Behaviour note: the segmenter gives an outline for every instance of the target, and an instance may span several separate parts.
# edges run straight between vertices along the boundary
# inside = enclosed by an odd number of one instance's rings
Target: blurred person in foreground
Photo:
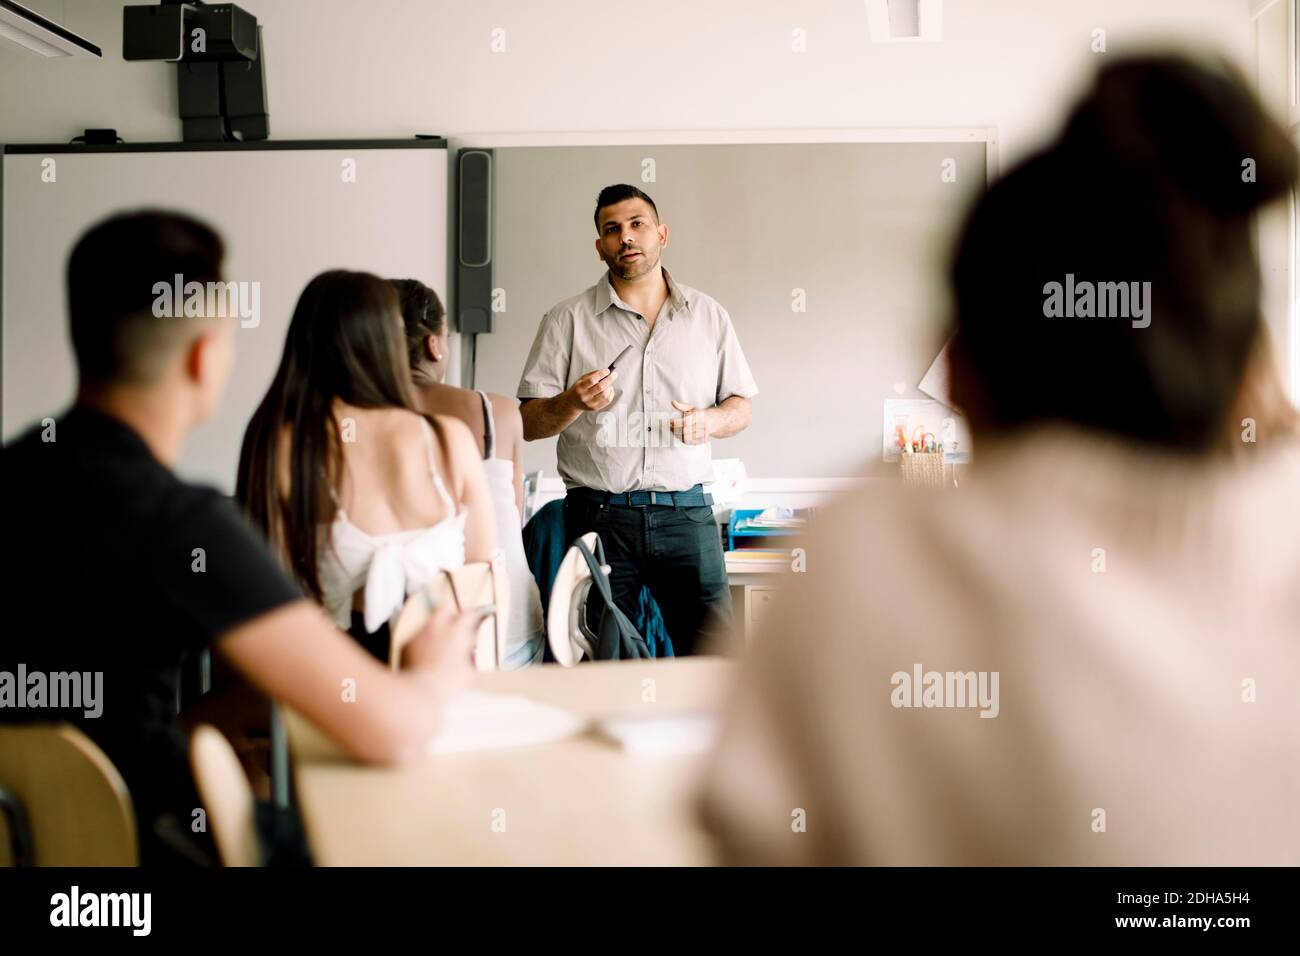
[[[980,460],[958,492],[871,491],[827,509],[806,546],[808,572],[794,576],[742,677],[706,779],[701,811],[727,862],[774,864],[1087,865],[1298,864],[1300,856],[1300,461],[1293,442],[1272,442],[1245,461],[1222,450],[1260,329],[1260,279],[1251,236],[1253,211],[1285,195],[1297,178],[1296,151],[1232,68],[1175,55],[1123,60],[1102,70],[1056,140],[993,186],[968,216],[951,265],[955,312],[954,399],[971,421]]]

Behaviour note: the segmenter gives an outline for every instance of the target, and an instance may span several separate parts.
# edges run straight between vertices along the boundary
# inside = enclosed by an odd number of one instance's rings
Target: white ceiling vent
[[[865,0],[871,42],[884,43],[930,42],[941,40],[942,12],[942,0]]]

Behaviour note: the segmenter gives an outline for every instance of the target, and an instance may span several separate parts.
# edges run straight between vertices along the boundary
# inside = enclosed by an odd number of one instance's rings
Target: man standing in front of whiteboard
[[[642,584],[648,586],[662,612],[676,655],[692,655],[705,635],[729,636],[731,613],[725,563],[710,498],[701,485],[712,478],[710,440],[735,435],[751,424],[751,399],[758,391],[727,311],[708,295],[676,282],[660,262],[669,235],[651,198],[633,185],[606,186],[597,198],[595,250],[609,269],[593,287],[554,306],[542,319],[518,388],[526,441],[558,436],[558,469],[566,485],[564,512],[566,541],[595,530],[603,541],[615,602],[634,621]]]

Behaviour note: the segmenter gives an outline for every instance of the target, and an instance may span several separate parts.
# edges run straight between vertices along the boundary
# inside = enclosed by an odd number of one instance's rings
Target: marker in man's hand
[[[617,357],[607,367],[609,371],[613,371],[630,353],[634,351],[634,346],[630,345],[619,353]]]

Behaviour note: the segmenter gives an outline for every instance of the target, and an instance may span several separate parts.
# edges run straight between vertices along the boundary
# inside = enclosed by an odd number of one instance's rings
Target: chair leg
[[[274,806],[284,809],[290,807],[288,766],[289,760],[287,736],[287,730],[277,707],[272,706],[270,721],[270,744],[269,765],[271,781],[271,801]]]
[[[35,865],[30,826],[24,805],[17,795],[6,789],[0,787],[0,812],[4,815],[9,833],[9,837],[12,865],[16,867],[30,867]]]

